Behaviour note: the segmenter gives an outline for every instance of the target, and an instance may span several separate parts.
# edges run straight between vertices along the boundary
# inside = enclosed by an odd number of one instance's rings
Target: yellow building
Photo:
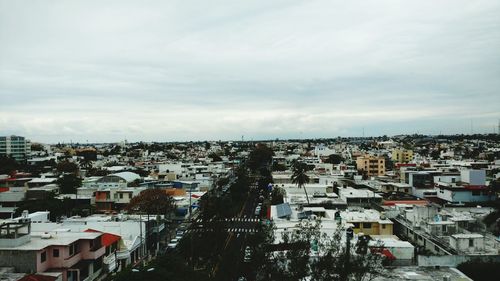
[[[380,213],[374,210],[366,210],[362,211],[352,211],[344,212],[341,216],[346,223],[354,225],[353,226],[354,233],[362,233],[366,235],[393,235],[393,222],[390,220],[380,215]]]
[[[412,150],[402,149],[394,149],[392,152],[392,160],[397,163],[407,163],[413,160],[413,152]]]
[[[368,176],[381,176],[385,174],[385,158],[380,156],[365,155],[360,157],[356,158],[357,169],[362,171]]]

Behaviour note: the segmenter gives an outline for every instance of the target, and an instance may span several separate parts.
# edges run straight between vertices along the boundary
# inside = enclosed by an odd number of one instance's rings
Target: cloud
[[[500,62],[497,52],[500,47],[500,4],[496,1],[435,1],[431,3],[386,1],[250,1],[243,3],[232,1],[140,1],[59,1],[26,3],[0,0],[0,132],[25,135],[32,139],[51,142],[74,140],[115,141],[125,138],[132,140],[238,139],[244,134],[249,138],[304,137],[347,135],[360,135],[362,127],[371,135],[409,133],[469,132],[471,127],[462,125],[473,120],[477,131],[490,133],[498,118]]]

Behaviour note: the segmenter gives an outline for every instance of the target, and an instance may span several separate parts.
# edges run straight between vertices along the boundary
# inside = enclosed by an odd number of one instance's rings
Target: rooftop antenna
[[[362,131],[362,136],[364,139],[365,135],[365,129],[363,126]]]
[[[473,134],[473,121],[471,118],[470,122],[471,134]]]

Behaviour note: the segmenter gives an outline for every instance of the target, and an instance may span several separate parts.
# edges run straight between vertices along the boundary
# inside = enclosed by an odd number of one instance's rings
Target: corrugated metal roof
[[[292,211],[289,204],[288,203],[284,203],[282,204],[276,205],[277,213],[277,217],[279,218],[288,217],[286,216],[291,216],[292,212]]]

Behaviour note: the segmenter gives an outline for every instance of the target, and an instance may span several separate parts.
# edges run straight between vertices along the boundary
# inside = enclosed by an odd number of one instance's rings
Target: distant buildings
[[[24,137],[11,135],[13,136],[0,136],[0,156],[10,156],[17,161],[26,161],[27,157],[31,150],[30,141]]]

